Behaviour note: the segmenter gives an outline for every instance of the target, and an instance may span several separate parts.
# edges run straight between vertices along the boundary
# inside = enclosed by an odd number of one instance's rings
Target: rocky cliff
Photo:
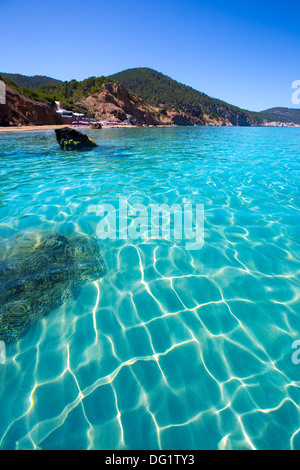
[[[49,106],[47,104],[38,102],[24,96],[12,88],[6,87],[6,104],[4,105],[0,104],[0,126],[34,125],[59,125],[63,124],[62,118]]]
[[[116,83],[103,84],[101,91],[88,97],[78,104],[90,112],[95,115],[96,120],[100,121],[123,122],[127,122],[134,125],[141,125],[146,124],[151,125],[155,125],[159,124],[159,116],[156,115],[154,108],[149,109],[140,98],[128,92],[128,91],[123,85]]]
[[[134,125],[169,125],[190,126],[197,125],[220,126],[250,126],[254,124],[240,109],[234,110],[226,107],[219,106],[215,103],[210,108],[199,105],[187,111],[170,106],[156,106],[144,100],[134,93],[128,90],[123,84],[116,82],[103,84],[100,92],[93,94],[76,104],[83,108],[88,112],[93,114],[98,121],[123,122]]]
[[[98,121],[123,122],[134,125],[168,125],[172,124],[183,125],[192,125],[191,119],[184,113],[178,112],[174,110],[169,110],[163,111],[158,107],[150,105],[136,95],[128,91],[126,87],[119,83],[105,83],[102,87],[101,91],[86,98],[77,104],[93,114]]]

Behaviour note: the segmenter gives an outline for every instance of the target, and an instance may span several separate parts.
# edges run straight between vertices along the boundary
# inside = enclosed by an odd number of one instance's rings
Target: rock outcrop
[[[67,127],[63,127],[65,128],[60,128],[55,130],[57,140],[62,150],[88,150],[99,146],[91,139],[91,138],[75,129]]]
[[[183,114],[175,114],[172,118],[172,124],[174,124],[180,126],[191,126],[194,124],[190,121],[192,120],[187,116]]]
[[[129,92],[122,84],[116,83],[107,83],[102,86],[101,91],[87,98],[78,104],[89,111],[91,113],[95,115],[96,120],[101,121],[116,122],[114,123],[123,122],[134,125],[156,125],[161,124],[160,117],[155,108],[151,107],[138,97]]]
[[[91,129],[97,130],[102,129],[102,125],[99,123],[94,123],[91,125]]]
[[[21,94],[17,91],[9,87],[6,87],[6,104],[0,104],[0,126],[34,125],[62,125],[63,121],[60,115],[54,111],[51,107],[46,104],[35,101]]]
[[[189,114],[171,107],[166,107],[162,105],[156,107],[149,104],[133,93],[129,91],[125,86],[119,83],[104,83],[101,90],[82,101],[76,104],[93,114],[98,121],[105,121],[117,124],[122,123],[139,126],[151,125],[152,126],[163,125],[190,126],[202,124],[211,125],[222,125],[224,120],[220,116],[217,120],[203,114],[202,119],[194,118]],[[226,125],[232,125],[227,119]]]
[[[31,233],[23,234],[0,246],[0,341],[4,341],[6,345],[15,341],[24,336],[32,324],[36,323],[46,315],[80,292],[80,287],[105,275],[106,268],[101,256],[97,241],[84,236],[65,237],[56,233]]]

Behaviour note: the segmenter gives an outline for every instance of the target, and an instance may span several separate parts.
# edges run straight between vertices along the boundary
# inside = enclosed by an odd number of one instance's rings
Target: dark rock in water
[[[94,123],[91,125],[91,129],[102,129],[102,125],[99,123]]]
[[[98,146],[93,140],[86,135],[74,129],[67,127],[63,128],[57,129],[55,131],[57,140],[62,150],[87,150]]]
[[[174,124],[180,126],[191,126],[193,125],[189,117],[185,115],[181,114],[177,114],[172,117],[172,124]]]
[[[101,256],[97,241],[84,236],[65,237],[56,233],[42,232],[44,233],[25,233],[0,246],[0,340],[8,344],[13,342],[24,336],[30,326],[36,323],[42,318],[71,298],[79,294],[80,287],[105,275],[106,268]]]

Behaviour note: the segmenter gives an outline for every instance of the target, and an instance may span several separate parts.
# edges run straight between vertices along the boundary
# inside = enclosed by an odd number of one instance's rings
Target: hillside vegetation
[[[99,113],[103,106],[100,102],[103,97],[104,102],[119,101],[119,111],[115,111],[116,115],[121,116],[128,115],[128,106],[130,101],[135,100],[138,108],[142,108],[153,116],[147,120],[164,124],[192,125],[245,126],[262,125],[270,121],[293,122],[300,125],[300,110],[290,110],[286,108],[276,108],[259,113],[245,110],[209,96],[188,86],[184,85],[161,73],[148,68],[134,68],[106,77],[91,77],[81,81],[73,80],[64,82],[44,76],[34,76],[30,77],[19,74],[0,74],[8,86],[34,101],[45,103],[55,110],[55,101],[61,102],[62,107],[68,110],[86,113],[92,117]],[[103,96],[108,93],[107,85],[115,83],[121,85],[131,92],[131,97],[120,101],[119,96],[114,96],[115,88],[111,97]],[[93,106],[89,100],[90,109],[85,107],[90,96],[94,98]],[[141,111],[136,109],[138,117]],[[102,95],[101,99],[97,100],[98,95]],[[96,102],[100,109],[95,109]],[[136,112],[132,113],[136,118]]]
[[[209,97],[209,96],[190,87],[177,82],[169,77],[149,68],[135,68],[126,70],[122,72],[111,75],[109,78],[120,82],[130,90],[138,95],[146,101],[155,106],[170,107],[186,112],[198,118],[205,113],[211,115],[212,113],[216,115],[225,118],[230,114],[237,115],[241,125],[250,125],[255,123],[259,124],[263,120],[263,116],[258,113],[247,111],[231,105],[223,101]]]
[[[276,108],[273,108],[263,111],[263,113],[266,117],[270,119],[279,120],[283,122],[288,123],[292,122],[300,125],[300,109],[295,109],[289,108],[280,107]]]
[[[61,81],[50,77],[37,75],[33,76],[28,76],[20,74],[0,73],[0,76],[5,79],[9,80],[14,83],[17,87],[21,88],[24,87],[30,89],[35,89],[41,87],[41,86],[50,84],[55,85],[63,83]]]
[[[13,74],[0,74],[7,85],[21,93],[23,95],[33,100],[47,104],[53,108],[55,107],[55,101],[60,101],[62,105],[65,109],[74,109],[77,111],[85,111],[76,105],[77,103],[94,94],[100,92],[103,84],[112,81],[104,77],[91,77],[82,81],[78,81],[74,80],[62,82],[55,80],[51,83],[47,83],[35,88],[29,88],[24,86],[20,86],[8,76]],[[26,84],[26,79],[21,82]],[[30,79],[34,77],[26,77]]]

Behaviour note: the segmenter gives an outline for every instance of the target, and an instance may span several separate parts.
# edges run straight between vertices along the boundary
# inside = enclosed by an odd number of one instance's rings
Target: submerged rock
[[[74,129],[67,127],[62,128],[55,130],[57,140],[62,150],[87,150],[92,148],[99,147],[91,138],[84,134]]]
[[[105,275],[106,268],[101,256],[97,241],[84,236],[65,237],[56,233],[42,232],[44,233],[25,233],[0,246],[0,340],[8,344],[13,342],[24,336],[30,326],[36,323],[42,318],[71,298],[78,295],[82,286]]]
[[[94,123],[91,125],[91,129],[97,129],[95,130],[102,129],[102,125],[99,123]]]

